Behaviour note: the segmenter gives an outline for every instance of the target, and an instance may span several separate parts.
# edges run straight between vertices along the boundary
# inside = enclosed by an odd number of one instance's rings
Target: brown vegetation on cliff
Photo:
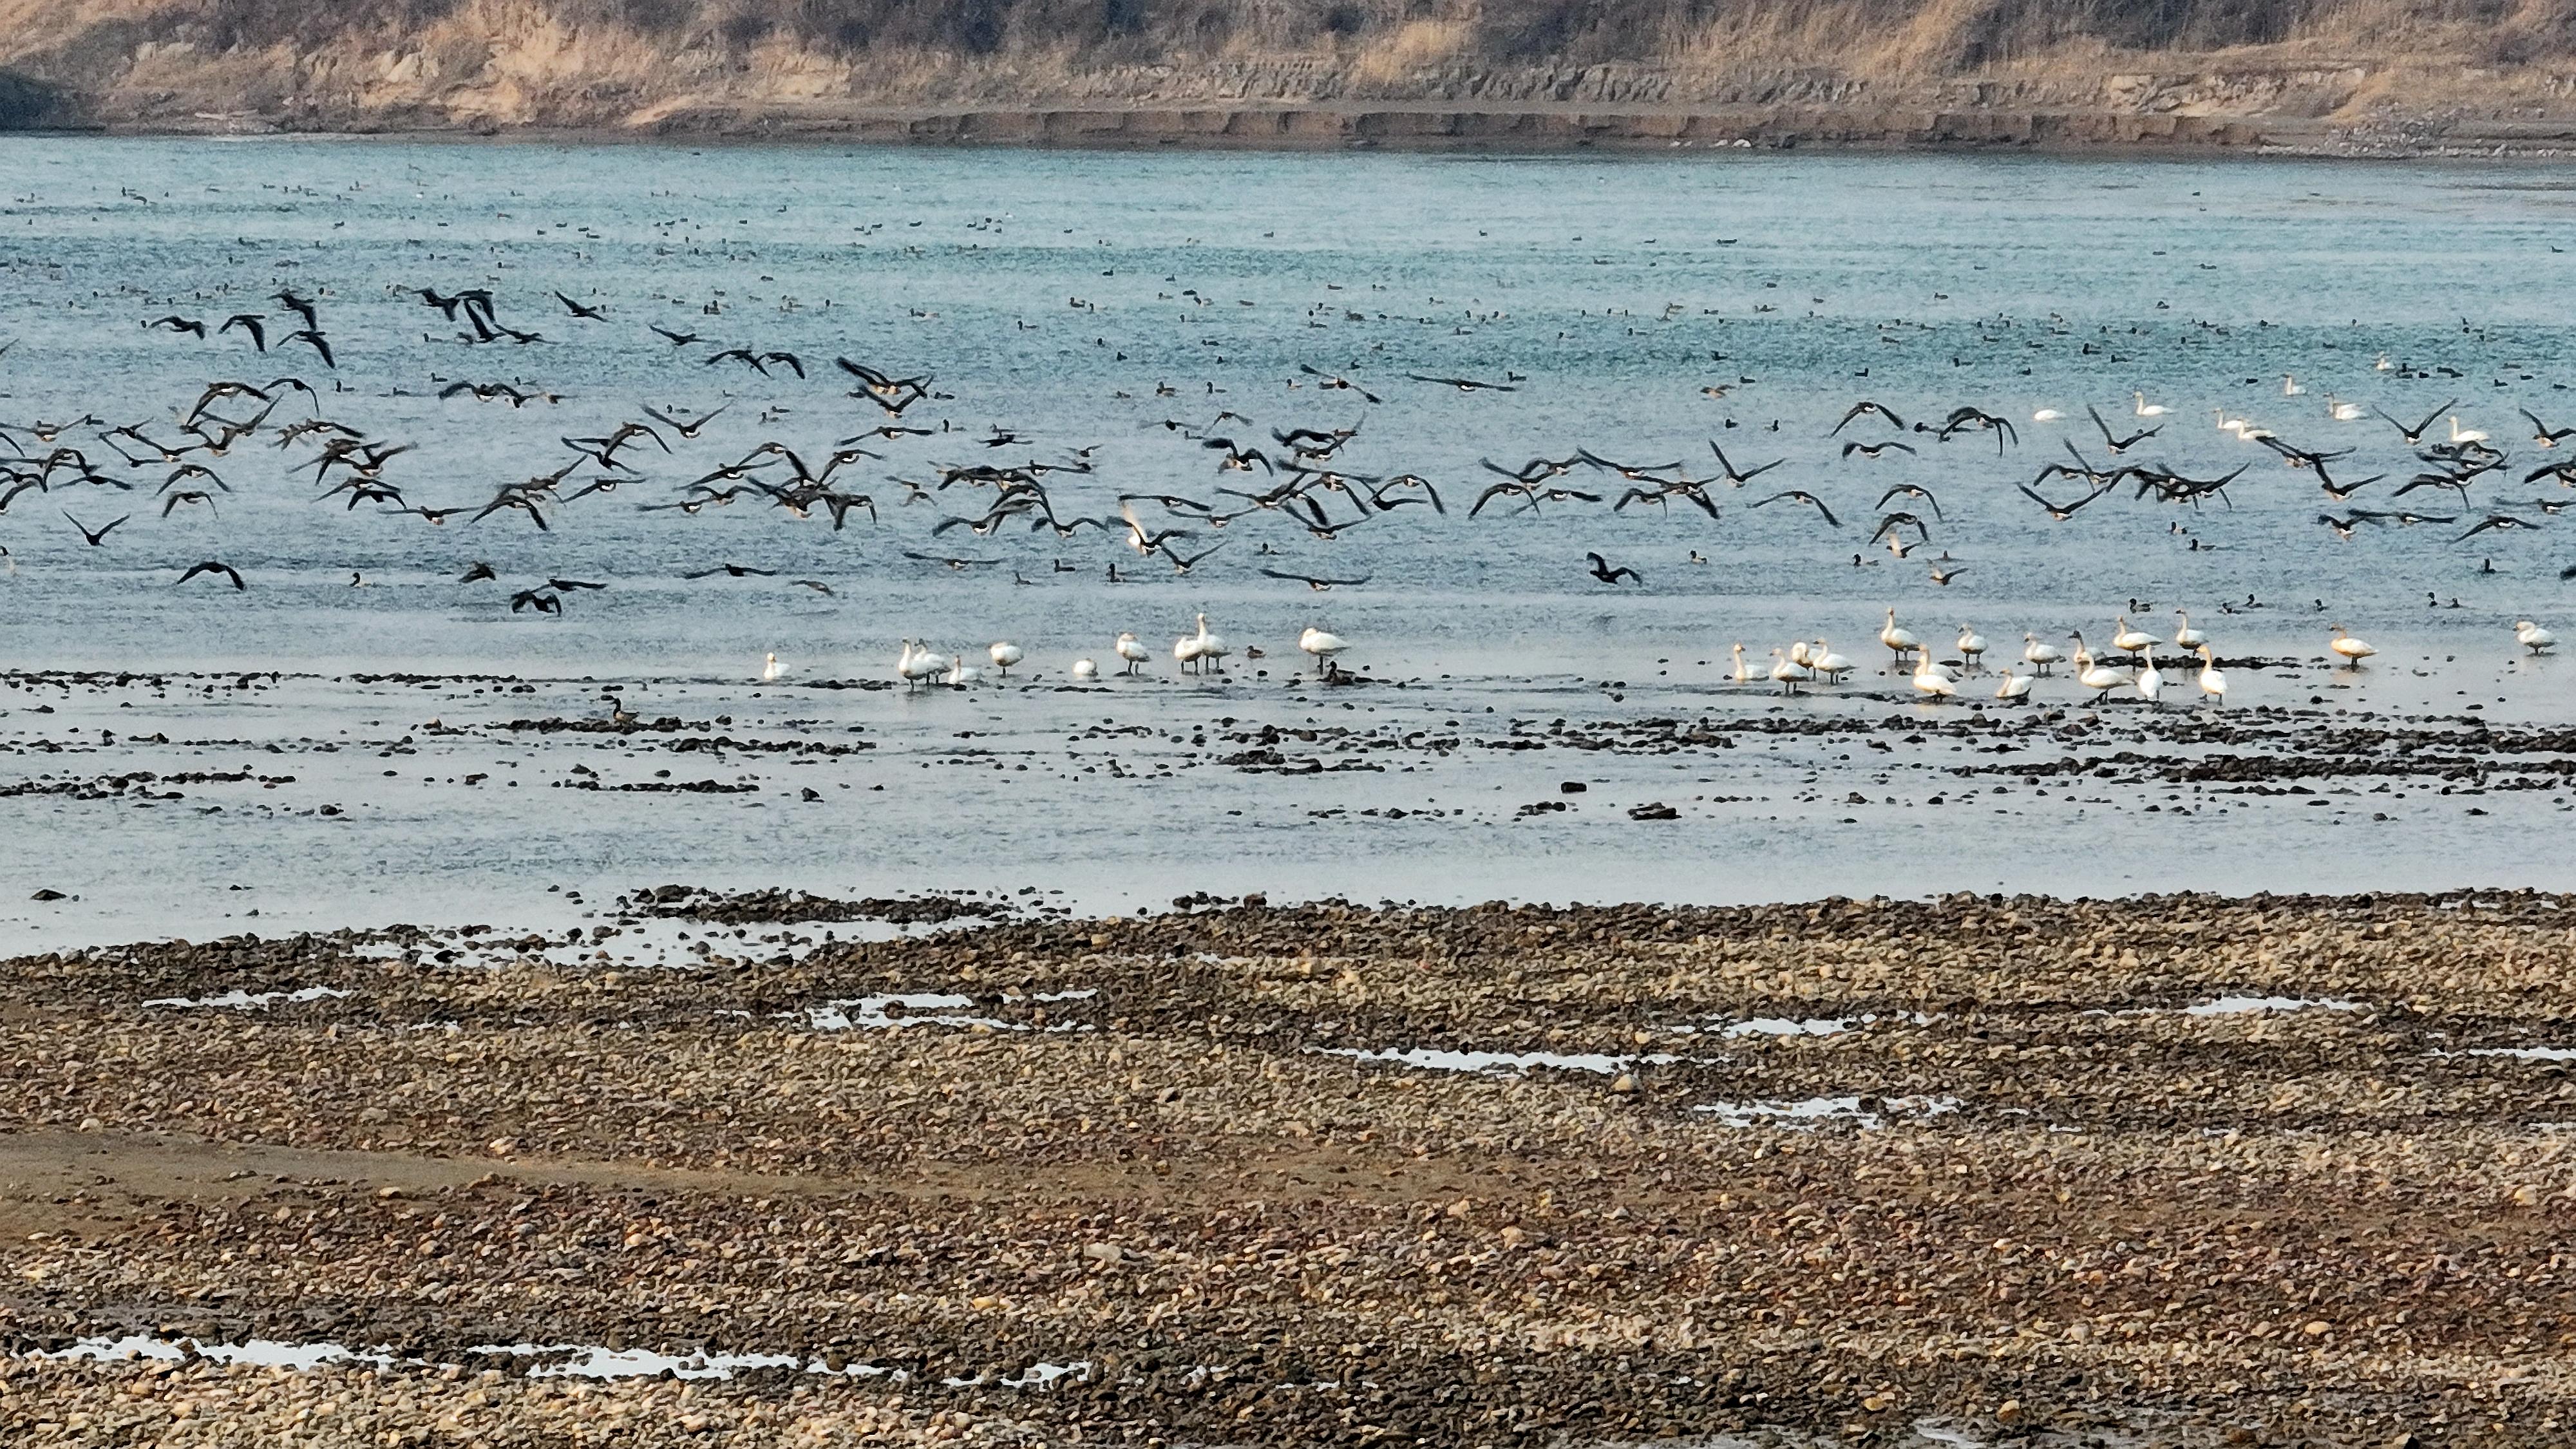
[[[2576,5],[2558,0],[1724,0],[668,0],[0,0],[0,125],[737,129],[832,129],[873,113],[1070,109],[1437,110],[1489,114],[1575,109],[1645,115],[1751,108],[1855,115],[1901,108],[1961,112],[2258,118],[2357,125],[2394,120],[2547,125],[2570,88],[2560,61],[2576,50]]]

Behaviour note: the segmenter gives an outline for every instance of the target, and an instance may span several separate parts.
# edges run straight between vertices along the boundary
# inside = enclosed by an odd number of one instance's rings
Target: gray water
[[[1376,155],[1132,155],[371,142],[12,140],[0,157],[0,424],[95,416],[167,444],[201,388],[293,375],[320,389],[319,411],[376,439],[417,447],[386,467],[413,504],[479,505],[649,406],[686,415],[733,405],[696,440],[626,454],[642,475],[547,513],[444,525],[317,501],[313,445],[271,446],[277,425],[315,410],[294,394],[226,457],[196,457],[235,490],[162,518],[162,465],[126,467],[88,425],[58,439],[136,484],[133,492],[58,477],[1,512],[8,666],[34,677],[0,695],[9,882],[78,900],[0,907],[32,942],[245,926],[567,914],[552,886],[599,894],[661,880],[915,891],[1036,886],[1091,909],[1191,891],[1472,900],[2568,883],[2541,793],[2465,818],[2450,802],[2398,805],[2365,833],[2299,801],[2151,816],[2113,800],[1935,823],[1858,774],[1848,739],[1780,737],[1723,757],[1488,747],[1513,721],[1928,716],[1871,643],[1885,609],[1945,643],[1972,621],[2008,662],[2025,631],[2099,641],[2132,598],[2169,634],[2178,605],[2232,658],[2231,705],[2345,709],[2389,719],[2479,705],[2495,718],[2558,724],[2576,713],[2554,659],[2516,662],[2509,624],[2560,605],[2555,483],[2521,409],[2576,423],[2566,394],[2575,181],[2557,169],[1954,157],[1402,158]],[[1089,463],[1047,476],[1060,513],[1104,516],[1122,491],[1221,499],[1267,475],[1222,472],[1180,423],[1277,450],[1270,429],[1358,427],[1336,463],[1431,478],[1450,507],[1401,507],[1323,541],[1275,510],[1196,536],[1225,546],[1183,578],[1100,533],[932,537],[942,515],[981,513],[987,489],[900,504],[939,464]],[[904,418],[951,431],[871,442],[841,482],[877,504],[839,532],[751,500],[696,515],[636,510],[772,439],[815,461],[885,417],[829,361],[932,375],[942,396]],[[1467,507],[1489,482],[1479,459],[1565,458],[1740,467],[1784,459],[1746,489],[1715,483],[1716,521],[1686,507]],[[2190,475],[2246,468],[2223,504],[2165,505],[2122,488],[2062,525],[2014,487],[2074,440],[2094,463],[2152,461]],[[2386,421],[2328,416],[2329,396],[2411,422],[2452,399],[2511,458],[2463,503],[2391,490],[2422,466]],[[603,717],[609,696],[737,739],[866,743],[789,768],[786,754],[658,756],[629,738],[533,734],[511,719]],[[2214,427],[2214,408],[2390,475],[2350,505],[2459,516],[2346,540],[2309,476]],[[1383,771],[1253,774],[1215,761],[1258,722],[1390,730]],[[1722,682],[1728,646],[1831,637],[1865,674],[1835,700],[1773,701]],[[1029,653],[1012,687],[919,696],[815,687],[889,678],[899,639],[975,654],[996,638]],[[142,323],[266,317],[271,341],[300,325],[269,295],[287,285],[316,301],[338,368],[285,344],[260,357],[239,332],[204,342]],[[538,344],[465,345],[409,288],[487,288]],[[1859,422],[1826,436],[1860,398],[1913,422],[1971,403],[2015,420],[2004,448]],[[1065,693],[1065,666],[1132,629],[1154,649],[1153,679]],[[1289,689],[1295,637],[1317,623],[1353,640],[1354,690]],[[1891,485],[1929,488],[1932,540],[1909,560],[1868,542]],[[1182,680],[1168,657],[1199,611],[1235,642],[1230,682]],[[751,786],[737,795],[590,792],[574,764]],[[143,770],[296,776],[89,793],[66,782]],[[521,409],[435,393],[449,381],[511,381],[562,395]],[[562,618],[511,613],[519,588],[565,576],[609,585],[570,595]],[[2324,668],[2328,623],[2349,624],[2383,655],[2358,675]],[[1898,750],[1918,797],[1938,793],[1955,739]],[[808,376],[699,360],[723,346],[798,354]],[[2086,406],[2160,434],[2114,460]],[[1748,507],[1781,487],[1813,492],[1842,526],[1792,503]],[[1604,586],[1583,571],[1597,549],[1643,582]],[[64,684],[60,670],[161,674],[121,685]],[[1621,481],[1583,467],[1556,481],[1616,498]],[[1260,568],[1370,581],[1326,594]],[[1841,443],[1896,437],[1917,452],[1841,456]],[[1301,365],[1348,376],[1383,400],[1324,388]],[[2491,511],[2537,527],[2452,537]],[[1463,393],[1406,374],[1490,381],[1515,390]],[[220,559],[248,590],[179,572]],[[1679,820],[1632,822],[1630,806],[1671,804]],[[2081,708],[2072,686],[2044,683],[2041,702]],[[93,528],[128,513],[100,548],[63,511]]]

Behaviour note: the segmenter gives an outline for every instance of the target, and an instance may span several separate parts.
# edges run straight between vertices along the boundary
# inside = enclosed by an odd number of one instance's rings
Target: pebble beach
[[[580,938],[410,927],[78,950],[9,961],[0,1134],[0,1429],[18,1443],[213,1443],[2124,1444],[2551,1444],[2570,1421],[2568,1256],[2572,901],[2541,893],[2091,900],[1966,896],[1732,908],[1363,908],[1190,897],[1150,912],[1093,920],[995,899],[849,900],[661,885],[623,893]]]

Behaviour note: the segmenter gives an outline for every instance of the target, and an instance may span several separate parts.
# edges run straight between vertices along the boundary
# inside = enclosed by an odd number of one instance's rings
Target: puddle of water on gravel
[[[178,997],[152,999],[140,1003],[146,1007],[244,1009],[263,1008],[280,1002],[295,1003],[350,996],[350,991],[320,986],[290,990],[250,993],[238,988],[222,994],[197,998]]]

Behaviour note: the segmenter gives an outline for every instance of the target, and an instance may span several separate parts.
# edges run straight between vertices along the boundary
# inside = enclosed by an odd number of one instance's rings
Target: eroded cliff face
[[[946,135],[986,132],[1042,140],[1120,132],[1122,111],[1200,118],[1137,123],[1147,139],[1201,133],[1252,140],[1366,140],[1368,130],[1456,136],[1460,124],[1383,119],[1428,116],[1559,118],[1559,130],[1629,133],[1653,116],[1700,115],[1716,134],[1752,135],[1761,119],[1818,132],[2035,131],[2084,140],[2363,129],[2546,135],[2576,111],[2565,62],[2576,50],[2576,4],[2467,0],[1595,0],[452,0],[0,0],[0,124],[189,129],[572,128],[648,132],[846,131]],[[1061,113],[1096,118],[1073,125],[1034,119]]]

